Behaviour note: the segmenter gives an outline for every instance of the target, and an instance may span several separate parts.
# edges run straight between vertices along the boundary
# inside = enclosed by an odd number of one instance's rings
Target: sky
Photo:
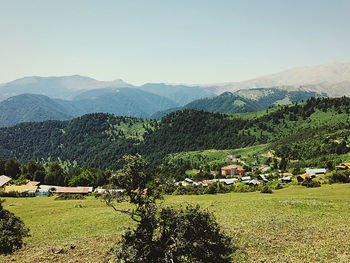
[[[200,84],[240,81],[300,66],[316,65],[331,62],[350,62],[350,0],[178,0],[127,0],[123,1],[113,0],[0,0],[0,84],[26,76],[63,76],[79,74],[102,80],[122,79],[129,83],[137,85],[149,82]]]

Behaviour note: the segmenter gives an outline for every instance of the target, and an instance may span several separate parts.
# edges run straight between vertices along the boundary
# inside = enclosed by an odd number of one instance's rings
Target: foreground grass
[[[217,195],[189,196],[167,196],[164,201],[164,205],[182,206],[186,203],[197,203],[215,213],[218,221],[226,232],[233,238],[235,244],[238,249],[234,256],[233,260],[239,262],[350,262],[350,184],[338,184],[336,185],[324,185],[320,188],[309,189],[301,186],[293,186],[276,191],[272,194],[250,193],[233,193]],[[5,257],[0,257],[0,262],[102,262],[108,260],[108,252],[123,231],[126,226],[131,226],[131,222],[126,216],[115,213],[100,200],[93,198],[83,200],[55,201],[51,198],[7,198],[4,207],[22,218],[31,231],[32,236],[26,239],[27,246],[13,255]],[[63,253],[56,253],[63,248]]]

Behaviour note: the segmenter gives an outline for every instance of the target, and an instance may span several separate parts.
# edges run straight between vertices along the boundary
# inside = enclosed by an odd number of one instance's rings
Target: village
[[[296,175],[288,172],[277,171],[273,171],[271,166],[264,164],[259,166],[255,166],[248,172],[238,164],[240,160],[235,158],[235,164],[232,164],[222,167],[220,174],[213,174],[214,178],[201,180],[197,181],[188,177],[181,181],[174,181],[172,186],[177,187],[181,186],[183,187],[190,186],[207,187],[211,184],[216,183],[221,183],[225,185],[244,184],[248,186],[257,186],[261,184],[265,184],[271,182],[277,182],[283,184],[287,184],[293,182],[300,184],[306,181],[312,181],[312,179],[320,175],[325,175],[328,171],[324,168],[306,168],[304,173]],[[78,194],[82,195],[101,194],[107,191],[123,191],[120,189],[111,189],[107,186],[102,186],[95,188],[87,186],[69,187],[41,184],[40,182],[27,180],[21,183],[11,183],[13,179],[5,175],[0,175],[0,195],[3,196],[26,197],[36,197],[57,195],[64,194]],[[341,163],[335,168],[338,170],[350,170],[350,163]]]
[[[306,168],[304,174],[294,175],[291,173],[279,171],[277,172],[269,172],[271,169],[271,167],[267,165],[262,165],[259,167],[254,167],[254,171],[248,173],[242,168],[235,165],[229,165],[221,168],[221,173],[219,176],[215,175],[215,177],[221,177],[219,178],[211,179],[199,181],[198,182],[186,177],[184,181],[174,183],[177,185],[186,186],[191,185],[207,187],[209,185],[213,183],[220,182],[226,185],[231,185],[237,183],[237,182],[242,183],[242,182],[248,185],[254,186],[271,181],[278,181],[286,184],[292,182],[294,178],[297,182],[301,183],[305,180],[311,180],[317,176],[317,175],[326,174],[327,170],[324,168]],[[350,163],[348,164],[341,164],[336,168],[344,170],[350,169]]]

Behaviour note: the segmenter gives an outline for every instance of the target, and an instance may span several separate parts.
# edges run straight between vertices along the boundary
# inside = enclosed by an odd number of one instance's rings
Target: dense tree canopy
[[[4,201],[0,199],[0,254],[9,254],[23,246],[23,238],[29,236],[29,229],[25,227],[23,221],[12,213],[4,209],[2,205]]]

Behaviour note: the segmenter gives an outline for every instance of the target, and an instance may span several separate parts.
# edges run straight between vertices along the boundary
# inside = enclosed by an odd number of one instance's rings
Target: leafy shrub
[[[13,252],[23,246],[23,238],[29,236],[29,229],[25,227],[23,221],[18,217],[17,217],[12,213],[4,209],[3,208],[2,203],[5,201],[0,200],[0,254],[8,254]]]
[[[266,185],[273,189],[278,190],[278,189],[282,189],[283,187],[284,186],[280,183],[282,182],[280,182],[276,180],[277,181],[270,181],[266,183]]]
[[[329,175],[328,178],[330,183],[350,183],[350,175],[349,171],[336,171]]]
[[[207,211],[202,211],[199,206],[193,206],[189,205],[184,209],[175,210],[171,207],[160,208],[156,201],[163,198],[158,191],[154,192],[152,188],[146,188],[150,176],[147,172],[148,164],[144,161],[140,155],[132,156],[124,156],[124,159],[127,163],[123,168],[119,170],[113,180],[116,187],[125,190],[117,193],[107,193],[105,196],[106,203],[116,211],[129,215],[137,224],[135,229],[128,229],[112,251],[114,253],[116,262],[142,263],[145,262],[160,263],[171,262],[210,262],[227,263],[231,262],[231,255],[235,250],[231,244],[231,238],[223,233],[214,216]],[[116,204],[126,201],[134,205],[131,209],[126,210]]]
[[[77,194],[61,193],[63,194],[59,194],[55,199],[56,200],[81,200],[86,198],[86,196],[81,194]]]
[[[30,194],[23,192],[24,193],[20,193],[16,191],[12,191],[8,192],[0,191],[0,197],[28,197],[29,195]]]
[[[309,178],[305,179],[302,183],[302,185],[310,188],[319,187],[321,186],[321,183],[318,181],[314,181],[311,179],[307,179]]]
[[[204,187],[200,186],[193,185],[189,185],[187,186],[178,186],[174,192],[173,194],[176,195],[194,195],[205,194],[205,190]]]
[[[147,221],[141,222],[134,231],[129,230],[122,236],[122,240],[118,242],[113,250],[116,256],[116,262],[128,262],[132,263],[151,262],[155,263],[168,262],[212,262],[225,263],[231,262],[230,255],[236,250],[231,244],[231,238],[224,234],[221,229],[212,213],[200,210],[200,206],[188,206],[184,209],[176,210],[171,207],[162,208],[157,216],[155,217],[156,210],[148,210],[149,221],[153,223],[152,231],[148,228]]]
[[[274,192],[266,185],[264,185],[261,190],[260,192],[263,193],[267,193],[271,194]]]

